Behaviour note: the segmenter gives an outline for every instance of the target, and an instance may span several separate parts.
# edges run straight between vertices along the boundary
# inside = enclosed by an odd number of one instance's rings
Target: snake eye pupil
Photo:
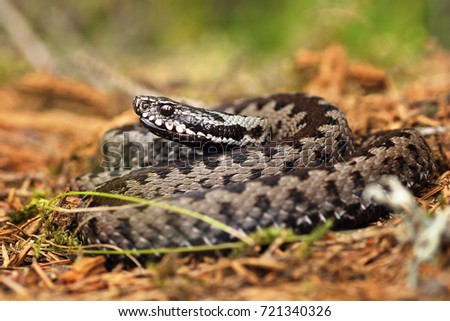
[[[162,116],[167,116],[165,117],[172,115],[175,109],[173,106],[169,105],[162,105],[159,109],[159,111]]]

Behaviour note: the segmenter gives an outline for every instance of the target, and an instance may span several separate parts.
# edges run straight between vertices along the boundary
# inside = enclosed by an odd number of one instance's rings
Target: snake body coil
[[[150,141],[152,146],[143,148],[146,154],[136,153],[131,161],[152,166],[125,171],[121,169],[104,174],[93,175],[77,180],[79,188],[89,188],[91,183],[107,180],[95,190],[153,199],[165,196],[164,203],[203,213],[245,233],[272,226],[289,228],[298,233],[307,233],[328,219],[334,219],[336,229],[362,226],[386,213],[386,210],[360,197],[364,189],[369,183],[377,182],[382,175],[395,175],[405,185],[415,192],[435,176],[436,167],[431,150],[421,135],[413,129],[406,129],[382,132],[368,137],[361,146],[354,147],[351,132],[343,115],[337,108],[322,98],[296,93],[275,95],[238,101],[220,106],[214,111],[199,109],[162,97],[137,96],[132,104],[145,130],[135,127],[122,129],[134,138],[126,146]],[[110,243],[124,249],[164,248],[218,243],[232,241],[234,237],[200,220],[155,207],[141,207],[78,214],[78,222],[86,223],[79,230],[84,243]],[[111,205],[113,200],[98,197],[84,202],[82,206]],[[175,141],[168,150],[161,148],[163,139]]]

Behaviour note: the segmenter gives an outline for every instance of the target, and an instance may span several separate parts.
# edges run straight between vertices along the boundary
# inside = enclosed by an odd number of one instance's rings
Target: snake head
[[[166,97],[144,96],[136,96],[133,101],[133,107],[135,112],[138,116],[142,125],[154,134],[163,138],[188,144],[198,141],[202,141],[202,133],[195,132],[190,128],[195,126],[198,122],[189,111],[192,107],[175,101]]]
[[[213,145],[217,148],[221,149],[225,149],[230,146],[241,146],[265,142],[270,134],[270,126],[268,122],[265,118],[257,117],[249,117],[242,115],[236,115],[195,107],[175,101],[166,97],[144,96],[136,96],[133,101],[133,106],[134,110],[138,116],[142,125],[157,136],[188,145]]]

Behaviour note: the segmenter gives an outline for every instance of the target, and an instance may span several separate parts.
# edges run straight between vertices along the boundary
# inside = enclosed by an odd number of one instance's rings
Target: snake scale
[[[432,152],[423,137],[414,128],[381,132],[367,137],[362,144],[355,146],[347,121],[337,107],[321,98],[300,93],[284,93],[226,103],[211,110],[200,109],[162,97],[138,96],[133,100],[133,106],[142,126],[128,126],[111,131],[105,137],[106,143],[121,141],[122,152],[118,161],[110,164],[111,171],[80,177],[76,183],[78,189],[90,189],[151,199],[163,197],[162,202],[202,213],[247,234],[259,229],[273,226],[292,229],[296,233],[307,233],[328,219],[334,219],[334,229],[362,227],[386,214],[387,210],[360,196],[368,184],[376,182],[384,175],[394,175],[413,192],[417,192],[435,177],[436,166]],[[124,249],[168,248],[221,243],[236,240],[233,236],[203,221],[165,209],[143,205],[138,207],[78,213],[77,223],[82,225],[79,231],[82,241],[88,244],[110,243]],[[83,207],[116,204],[112,199],[95,197],[81,202]],[[113,155],[109,146],[104,144],[110,153],[105,153],[107,159]]]

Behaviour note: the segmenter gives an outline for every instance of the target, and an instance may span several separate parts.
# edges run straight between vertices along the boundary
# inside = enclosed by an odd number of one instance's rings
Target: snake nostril
[[[133,99],[133,103],[132,103],[134,111],[137,113],[140,107],[141,103],[142,100],[141,100],[139,96],[137,96]]]

